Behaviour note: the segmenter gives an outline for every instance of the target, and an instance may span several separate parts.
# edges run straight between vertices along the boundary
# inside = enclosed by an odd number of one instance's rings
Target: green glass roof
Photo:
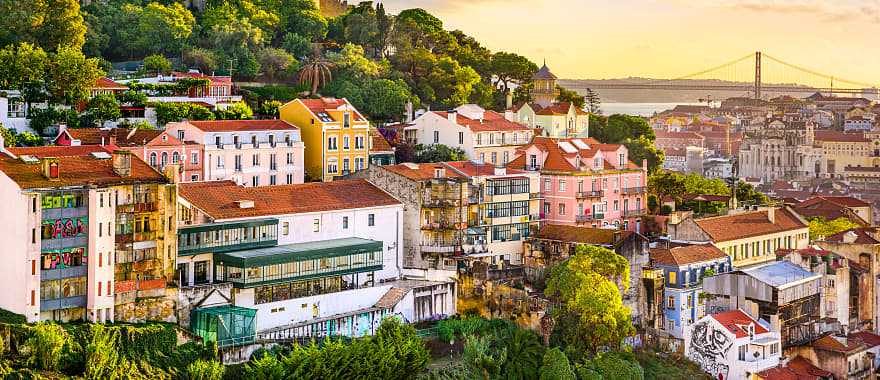
[[[337,239],[302,243],[221,253],[214,253],[214,261],[237,267],[252,267],[309,260],[313,259],[343,256],[369,252],[381,252],[383,248],[383,242],[359,238],[343,238]]]
[[[243,221],[212,223],[189,226],[184,225],[177,227],[180,234],[222,230],[236,228],[261,226],[266,225],[277,225],[280,220],[273,218],[266,219],[259,219]]]
[[[225,305],[221,306],[212,307],[204,308],[199,308],[194,310],[195,313],[198,313],[210,315],[218,315],[235,314],[253,316],[256,314],[257,310],[255,309],[246,308],[232,305]]]

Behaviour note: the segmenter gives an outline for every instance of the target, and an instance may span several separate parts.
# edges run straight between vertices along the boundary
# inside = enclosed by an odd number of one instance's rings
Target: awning
[[[248,268],[277,264],[288,263],[321,258],[326,258],[352,255],[362,253],[383,252],[383,242],[359,238],[345,238],[339,239],[293,244],[222,253],[214,255],[214,261],[235,267]]]

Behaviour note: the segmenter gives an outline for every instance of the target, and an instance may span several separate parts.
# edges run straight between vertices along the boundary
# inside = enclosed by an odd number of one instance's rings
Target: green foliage
[[[62,123],[66,124],[69,128],[75,128],[79,127],[79,117],[75,110],[69,109],[59,109],[51,107],[46,109],[35,108],[30,110],[28,117],[30,121],[29,127],[42,134],[45,129],[51,126]]]
[[[25,343],[29,354],[27,362],[31,366],[38,369],[50,371],[54,371],[58,369],[60,365],[62,351],[68,343],[69,337],[64,328],[59,325],[52,323],[38,323],[32,327],[32,333]]]
[[[491,71],[496,75],[495,83],[501,84],[501,93],[506,93],[511,84],[518,85],[530,81],[532,76],[538,69],[537,65],[526,58],[518,54],[503,52],[495,52],[491,58]]]
[[[214,112],[216,120],[247,120],[253,118],[253,112],[246,102],[238,102],[228,106],[226,109],[218,109]]]
[[[306,58],[311,52],[311,42],[306,38],[296,33],[289,33],[284,36],[281,47],[298,59]]]
[[[84,378],[89,380],[108,379],[114,378],[115,367],[119,366],[119,354],[116,350],[115,344],[119,337],[117,331],[109,330],[102,325],[96,325],[92,327],[92,338],[90,343],[85,347],[85,357],[86,365],[84,374]]]
[[[23,315],[15,313],[5,309],[0,309],[0,323],[7,324],[22,324],[26,323],[26,317]],[[6,346],[0,345],[4,347]]]
[[[641,167],[643,160],[647,160],[648,173],[656,173],[661,167],[665,157],[663,151],[657,148],[653,141],[648,139],[646,136],[639,136],[637,139],[629,138],[625,140],[624,145],[628,150],[628,157],[630,161]]]
[[[688,379],[703,380],[707,380],[711,379],[697,364],[685,358],[674,355],[659,354],[649,351],[640,351],[635,354],[638,361],[644,370],[644,379],[649,380]]]
[[[103,126],[103,121],[115,120],[122,116],[119,103],[113,94],[101,94],[90,99],[86,107],[88,115],[93,119],[98,121],[99,126]]]
[[[591,115],[591,122],[594,115],[602,115],[601,104],[601,99],[598,93],[589,88],[586,89],[585,102],[586,109]]]
[[[225,369],[222,363],[215,361],[207,361],[199,359],[187,366],[185,371],[181,377],[182,379],[191,380],[222,380]]]
[[[743,205],[767,205],[769,202],[769,198],[764,194],[758,191],[750,184],[740,180],[737,185],[736,190],[736,194],[738,202]]]
[[[811,240],[815,240],[830,236],[840,232],[846,231],[855,228],[861,227],[861,225],[853,222],[847,218],[842,217],[828,221],[824,218],[820,217],[809,218],[809,235]]]
[[[136,12],[138,22],[135,29],[137,33],[134,37],[134,45],[144,51],[154,53],[179,53],[192,33],[195,25],[195,19],[191,12],[180,3],[172,2],[167,5],[156,2],[151,2]]]
[[[487,379],[499,377],[506,362],[507,358],[506,348],[502,348],[494,351],[491,346],[492,342],[489,337],[477,336],[468,336],[465,340],[464,348],[461,359],[465,364],[473,369],[475,373],[480,374],[483,379]]]
[[[257,53],[257,58],[265,78],[271,80],[281,80],[289,78],[295,73],[298,66],[298,61],[289,53],[284,50],[275,48],[264,48]]]
[[[572,104],[579,109],[583,109],[585,105],[585,97],[580,95],[575,91],[569,90],[564,88],[560,86],[556,86],[559,91],[559,95],[557,97],[557,101],[562,102],[567,102]]]
[[[280,101],[274,100],[263,101],[260,105],[259,112],[262,115],[275,118],[279,117],[279,108],[283,105]]]
[[[300,93],[303,93],[307,89],[303,86],[279,85],[267,85],[269,86],[253,87],[243,87],[242,89],[245,94],[253,97],[255,101],[268,100],[276,100],[283,103],[297,98]]]
[[[427,33],[437,33],[443,31],[443,22],[423,9],[419,8],[414,8],[401,11],[397,17],[397,22],[402,22],[411,21],[421,29]]]
[[[543,363],[539,371],[540,373],[539,380],[576,380],[575,374],[565,354],[558,348],[552,348],[546,352],[543,358]]]
[[[192,48],[183,52],[182,61],[189,68],[195,68],[204,73],[212,73],[220,67],[218,55],[210,50],[202,48]]]
[[[582,245],[577,247],[575,255],[552,267],[547,276],[545,294],[559,300],[563,307],[554,309],[553,315],[557,322],[563,341],[569,346],[581,348],[590,352],[597,352],[600,348],[608,346],[615,347],[619,346],[624,337],[631,335],[635,332],[630,319],[630,310],[622,304],[621,294],[617,284],[621,284],[625,291],[629,283],[629,264],[625,258],[606,248]]]
[[[185,103],[178,103],[160,102],[154,104],[157,117],[157,121],[159,125],[164,125],[170,122],[178,122],[184,120],[215,120],[214,114],[208,109],[202,106]]]
[[[42,82],[46,75],[46,71],[49,65],[49,58],[46,52],[42,48],[26,42],[24,42],[14,45],[8,45],[0,51],[0,88],[21,90],[28,82]]]
[[[153,54],[144,58],[143,62],[143,66],[144,70],[148,73],[155,74],[169,74],[172,68],[172,63],[168,59],[161,55],[157,54]]]
[[[245,365],[243,372],[244,378],[252,379],[281,380],[285,378],[285,370],[284,363],[278,359],[275,355],[269,354],[257,359],[253,359]]]
[[[435,144],[427,145],[419,144],[415,146],[415,154],[413,162],[420,163],[430,163],[452,161],[462,161],[467,159],[466,154],[459,148],[451,148],[448,146],[441,144]]]
[[[134,91],[129,90],[124,92],[120,95],[118,99],[119,103],[126,104],[133,106],[139,106],[141,107],[147,104],[148,99],[147,95],[142,92]]]
[[[79,0],[42,0],[25,2],[10,0],[0,1],[0,45],[4,46],[12,43],[27,42],[36,44],[47,51],[54,52],[64,47],[80,50],[84,43],[86,28],[80,9]]]
[[[510,379],[533,379],[538,377],[538,371],[541,365],[545,350],[538,335],[529,330],[519,329],[509,330],[509,336],[502,339],[506,343],[507,363],[503,369],[502,373],[503,377]]]
[[[608,117],[597,115],[591,115],[590,122],[590,135],[603,143],[614,144],[622,144],[628,139],[637,139],[643,136],[653,143],[656,138],[656,135],[645,119],[637,116],[616,114]]]
[[[53,100],[70,104],[75,104],[80,101],[87,99],[89,95],[89,91],[96,81],[105,74],[99,67],[97,58],[87,58],[77,49],[69,47],[62,47],[52,56],[47,77],[47,88]]]
[[[580,379],[594,379],[598,380],[607,379],[622,379],[643,380],[645,377],[644,370],[638,362],[633,354],[624,352],[616,352],[613,351],[600,354],[581,365],[576,366],[576,371]]]

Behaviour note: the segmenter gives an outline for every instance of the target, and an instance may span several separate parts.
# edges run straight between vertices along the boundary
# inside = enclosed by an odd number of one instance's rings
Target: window
[[[530,155],[529,158],[529,166],[532,168],[537,168],[537,156],[535,155]]]
[[[566,181],[564,180],[560,180],[559,183],[559,192],[565,192],[566,190]]]
[[[550,214],[551,212],[551,205],[549,202],[545,202],[543,206],[543,212],[546,214]]]
[[[355,136],[355,149],[364,149],[365,145],[364,144],[364,136]]]
[[[509,161],[509,153],[508,151],[504,151],[503,154],[503,158],[502,162],[503,164],[507,164]]]
[[[744,361],[745,359],[746,361],[747,348],[748,346],[744,344],[738,347],[738,360]]]
[[[344,229],[348,229],[348,218],[347,216],[343,216],[342,223],[342,228]]]
[[[559,215],[565,215],[565,204],[563,203],[559,203],[558,207],[559,211]]]
[[[289,222],[284,222],[282,225],[282,234],[286,236],[289,235]]]
[[[359,171],[364,169],[365,167],[365,159],[362,157],[359,157],[355,158],[355,171]]]
[[[178,152],[173,152],[172,157],[172,163],[175,164],[179,163],[180,161],[180,156]]]
[[[491,152],[491,161],[493,164],[497,163],[497,152]]]
[[[464,133],[462,132],[458,132],[458,142],[461,146],[464,142]]]
[[[99,223],[99,237],[102,237],[103,235],[103,223]]]
[[[692,307],[693,303],[693,295],[689,294],[687,297],[687,307],[690,308]]]
[[[216,162],[217,169],[218,168],[223,168],[224,166],[224,162],[221,156],[218,156]]]
[[[252,157],[252,162],[253,166],[259,166],[260,164],[260,155],[258,154],[254,154]]]
[[[344,136],[343,139],[343,148],[344,150],[348,150],[350,149],[349,136]]]
[[[199,180],[199,178],[198,174],[194,174],[192,175],[191,176],[191,182],[195,182]]]
[[[274,175],[270,175],[269,179],[270,181],[269,185],[275,185],[277,184],[277,180],[276,175],[272,174]]]
[[[368,215],[368,226],[375,226],[375,214],[371,214],[373,213],[369,214]]]
[[[550,179],[545,179],[544,182],[544,191],[551,191],[552,189],[552,183]]]
[[[290,165],[294,164],[294,157],[292,152],[286,154],[286,161],[288,165]]]
[[[221,136],[215,136],[215,144],[218,148],[222,148],[223,145],[221,141]]]
[[[343,116],[343,128],[349,128],[350,126],[350,121],[351,117],[350,113],[344,113]]]
[[[314,219],[313,222],[313,232],[320,232],[320,219]]]
[[[293,174],[287,174],[286,177],[286,184],[293,184]]]
[[[256,176],[256,175],[252,177],[252,186],[254,187],[258,187],[259,185],[259,176]]]
[[[277,154],[274,153],[270,154],[270,170],[274,171],[277,170],[277,164],[276,155]]]
[[[242,171],[241,155],[235,155],[235,171],[238,172]]]
[[[157,167],[157,154],[154,152],[150,154],[149,158],[150,166],[155,167]]]
[[[337,150],[338,148],[337,141],[337,137],[333,136],[327,138],[327,150]]]
[[[676,285],[677,283],[677,272],[673,271],[672,271],[668,273],[668,277],[669,285]]]
[[[676,308],[675,307],[675,300],[673,296],[668,296],[667,301],[667,308],[672,309]]]
[[[253,148],[259,148],[259,143],[256,135],[255,135],[251,137],[251,144]]]
[[[198,164],[199,162],[199,156],[198,152],[192,152],[191,157],[191,163],[194,164]]]
[[[328,160],[327,169],[327,173],[334,174],[338,172],[338,161],[336,158],[332,158]]]
[[[344,174],[350,172],[350,164],[349,166],[350,161],[349,158],[344,158],[343,161],[343,172]]]
[[[625,165],[625,156],[622,152],[620,155],[619,153],[619,165],[621,166]]]
[[[435,144],[439,143],[439,131],[434,131],[433,134],[433,141]]]
[[[241,147],[239,136],[233,136],[233,142],[236,148],[238,149],[242,148]]]

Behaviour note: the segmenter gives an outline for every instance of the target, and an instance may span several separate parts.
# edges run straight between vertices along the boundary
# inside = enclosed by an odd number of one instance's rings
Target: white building
[[[181,187],[178,271],[181,294],[194,287],[232,284],[231,304],[256,311],[256,335],[268,338],[335,335],[358,336],[372,334],[385,315],[397,315],[410,323],[455,314],[455,288],[453,282],[403,280],[401,273],[402,261],[403,205],[385,192],[363,180],[342,180],[333,182],[251,188],[238,186],[230,181],[191,183]],[[191,308],[199,308],[199,302],[192,302]]]
[[[503,115],[493,111],[484,109],[474,104],[467,104],[446,112],[429,111],[415,119],[411,124],[404,128],[404,135],[407,141],[426,145],[441,144],[454,148],[463,149],[468,159],[478,160],[497,165],[503,165],[513,159],[516,154],[516,149],[530,142],[533,135],[533,130],[522,124],[507,120]]]
[[[714,378],[728,380],[749,379],[754,374],[779,365],[781,353],[779,332],[772,331],[741,310],[733,310],[705,316],[689,327],[685,335],[685,356],[697,364]]]
[[[218,120],[216,121],[191,121],[167,124],[166,129],[181,141],[197,144],[203,146],[203,178],[208,181],[223,180],[232,180],[239,184],[253,187],[269,185],[304,183],[304,146],[299,128],[281,120]]]
[[[35,132],[29,128],[30,121],[27,117],[29,111],[27,105],[22,98],[20,92],[15,90],[2,90],[0,93],[0,122],[4,128],[14,128],[18,132]]]
[[[844,119],[844,131],[848,132],[861,131],[871,131],[874,125],[874,121],[868,118],[860,116],[855,116]]]

